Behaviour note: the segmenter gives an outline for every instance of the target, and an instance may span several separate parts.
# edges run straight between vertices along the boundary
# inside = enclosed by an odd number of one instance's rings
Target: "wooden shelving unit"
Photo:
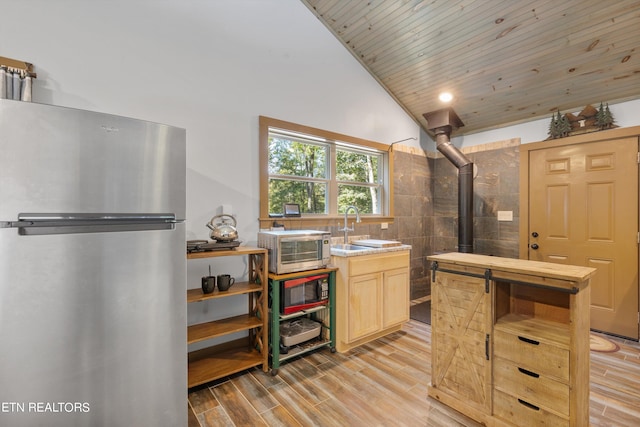
[[[204,294],[201,289],[191,289],[187,291],[187,304],[193,304],[205,301],[216,300],[238,295],[247,295],[248,301],[247,313],[218,320],[190,325],[187,329],[187,343],[191,344],[244,331],[248,331],[248,337],[190,352],[188,356],[188,387],[191,388],[261,364],[264,371],[268,372],[268,281],[267,277],[268,253],[266,249],[249,247],[239,247],[229,250],[189,253],[186,258],[190,260],[207,258],[237,256],[248,256],[249,281],[245,282],[238,282],[227,291],[221,292],[216,288],[213,293]]]

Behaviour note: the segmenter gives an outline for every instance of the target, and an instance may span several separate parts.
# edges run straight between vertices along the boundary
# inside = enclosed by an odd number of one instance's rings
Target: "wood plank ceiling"
[[[600,103],[613,103],[640,98],[640,0],[332,0],[301,0],[426,131],[429,127],[422,114],[446,107],[438,98],[440,91],[449,91],[455,96],[450,105],[466,125],[453,134],[470,133],[551,116],[555,112],[580,112],[587,104],[598,108]]]

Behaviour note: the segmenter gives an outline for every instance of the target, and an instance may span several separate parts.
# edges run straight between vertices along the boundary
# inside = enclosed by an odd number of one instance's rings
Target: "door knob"
[[[532,231],[532,237],[536,238],[540,235],[538,233],[534,231],[533,233]]]
[[[535,243],[530,245],[531,249],[536,250],[539,248],[539,245]]]

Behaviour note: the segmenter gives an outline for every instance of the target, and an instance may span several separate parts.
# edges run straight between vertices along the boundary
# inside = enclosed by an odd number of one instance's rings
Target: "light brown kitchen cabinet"
[[[200,288],[187,290],[187,303],[192,304],[213,300],[220,304],[224,304],[224,299],[231,296],[246,295],[248,302],[247,312],[236,316],[187,326],[187,345],[240,332],[247,332],[247,337],[189,352],[188,357],[188,387],[191,388],[249,368],[261,365],[264,372],[268,372],[268,308],[267,304],[268,286],[268,249],[247,247],[238,247],[234,249],[190,253],[186,255],[188,260],[217,257],[246,256],[249,275],[247,282],[236,282],[228,291],[219,291],[217,287],[211,294],[204,294]]]
[[[332,256],[332,264],[339,268],[336,283],[336,347],[339,352],[344,352],[379,337],[400,329],[402,324],[409,320],[409,250],[380,253],[347,257]]]
[[[585,426],[589,424],[589,326],[590,280],[596,270],[592,268],[460,253],[429,256],[432,266],[432,380],[428,395],[488,426]]]

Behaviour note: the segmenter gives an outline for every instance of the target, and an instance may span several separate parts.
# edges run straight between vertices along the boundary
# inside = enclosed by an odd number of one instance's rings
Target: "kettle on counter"
[[[211,231],[210,234],[210,238],[217,241],[227,242],[232,241],[238,238],[238,233],[236,227],[237,223],[234,217],[227,214],[222,214],[213,217],[206,225]],[[231,220],[232,224],[227,223],[229,218]]]

